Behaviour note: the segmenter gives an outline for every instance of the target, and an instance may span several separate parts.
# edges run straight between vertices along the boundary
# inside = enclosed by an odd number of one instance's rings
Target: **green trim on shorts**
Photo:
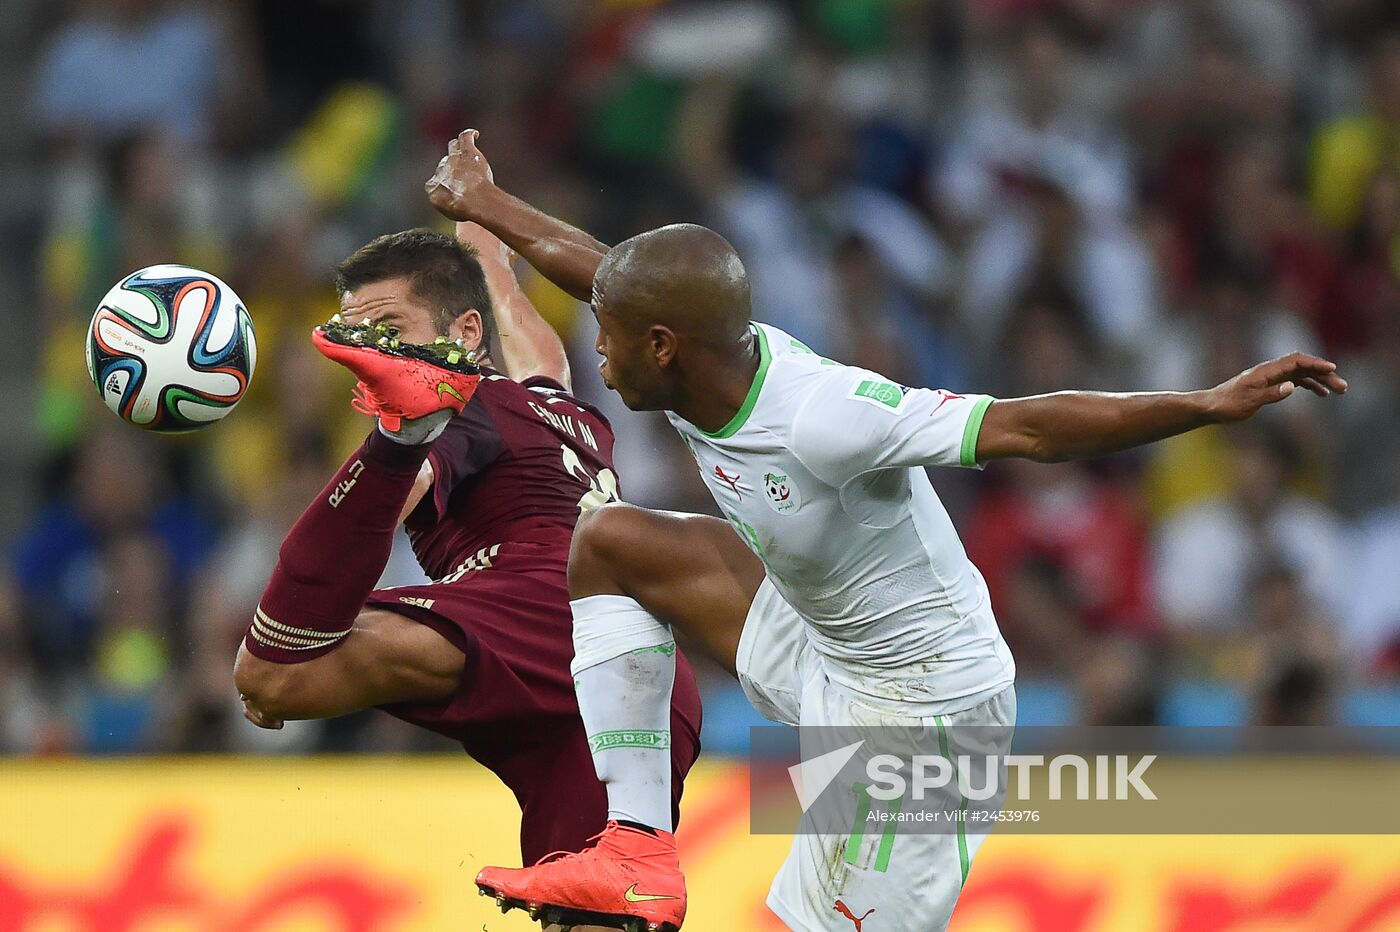
[[[962,884],[965,884],[970,868],[965,828],[967,801],[966,797],[960,795],[960,807],[959,811],[962,815],[958,822],[957,835]],[[951,758],[944,724],[943,715],[934,716],[939,736],[940,753],[953,767],[954,780],[958,779],[957,769]]]
[[[589,736],[588,741],[591,753],[595,754],[601,751],[621,747],[638,747],[665,750],[671,747],[670,731],[634,730],[616,730],[602,732]]]
[[[960,464],[965,467],[977,467],[976,449],[981,427],[987,410],[995,399],[989,397],[985,397],[976,402],[965,426],[960,452]]]
[[[629,652],[629,655],[652,653],[658,653],[668,657],[673,656],[676,652],[676,645],[673,641],[669,643],[663,644],[637,649]]]
[[[878,872],[887,872],[889,868],[892,852],[897,832],[898,816],[902,810],[904,797],[902,796],[894,800],[889,810],[891,819],[881,839],[873,869]]]
[[[848,837],[844,858],[849,865],[858,866],[860,850],[873,806],[873,802],[868,785],[857,783],[852,788],[857,797],[857,808],[852,832]],[[888,872],[897,828],[897,816],[902,810],[904,800],[902,796],[895,800],[889,811],[895,817],[889,819],[881,831],[880,841],[872,869],[878,872]]]
[[[852,832],[848,838],[845,856],[846,863],[855,866],[858,861],[859,853],[871,807],[872,801],[866,784],[855,784],[853,789],[857,797],[857,809]]]

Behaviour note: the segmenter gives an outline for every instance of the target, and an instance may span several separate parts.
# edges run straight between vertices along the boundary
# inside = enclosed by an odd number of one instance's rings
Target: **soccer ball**
[[[168,264],[140,269],[114,286],[104,297],[91,320],[85,352],[89,374],[106,405],[130,424],[156,432],[185,432],[204,427],[225,417],[245,393],[256,366],[256,341],[251,317],[237,294],[217,277],[190,267]]]

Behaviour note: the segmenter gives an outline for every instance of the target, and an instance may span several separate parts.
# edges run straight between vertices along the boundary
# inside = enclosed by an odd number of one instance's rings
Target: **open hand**
[[[1255,366],[1209,391],[1211,410],[1219,420],[1227,422],[1243,420],[1253,415],[1262,407],[1282,400],[1301,387],[1321,397],[1345,393],[1348,387],[1347,382],[1336,373],[1336,364],[1323,358],[1300,353],[1294,353]]]
[[[449,143],[447,155],[441,159],[434,173],[424,185],[434,208],[450,219],[461,222],[479,219],[472,211],[478,204],[484,191],[494,186],[492,172],[489,164],[475,144],[479,134],[474,128],[463,131]]]

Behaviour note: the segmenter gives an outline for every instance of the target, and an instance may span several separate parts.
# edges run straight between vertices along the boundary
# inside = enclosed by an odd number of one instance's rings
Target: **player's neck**
[[[705,374],[702,384],[688,385],[686,393],[673,410],[683,419],[708,433],[716,433],[727,427],[745,406],[758,374],[761,358],[757,340],[751,336],[743,345],[724,355],[716,354],[702,370]]]

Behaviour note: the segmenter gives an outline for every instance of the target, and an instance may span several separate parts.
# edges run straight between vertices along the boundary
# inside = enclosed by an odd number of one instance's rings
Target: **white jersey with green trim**
[[[976,439],[991,397],[901,386],[878,374],[825,359],[777,328],[755,323],[761,364],[741,409],[723,429],[709,434],[672,413],[669,418],[687,443],[720,510],[764,563],[773,584],[805,622],[807,634],[833,683],[862,701],[906,715],[937,715],[968,709],[999,693],[1014,680],[1014,664],[994,618],[985,582],[970,561],[923,465],[976,466]]]

